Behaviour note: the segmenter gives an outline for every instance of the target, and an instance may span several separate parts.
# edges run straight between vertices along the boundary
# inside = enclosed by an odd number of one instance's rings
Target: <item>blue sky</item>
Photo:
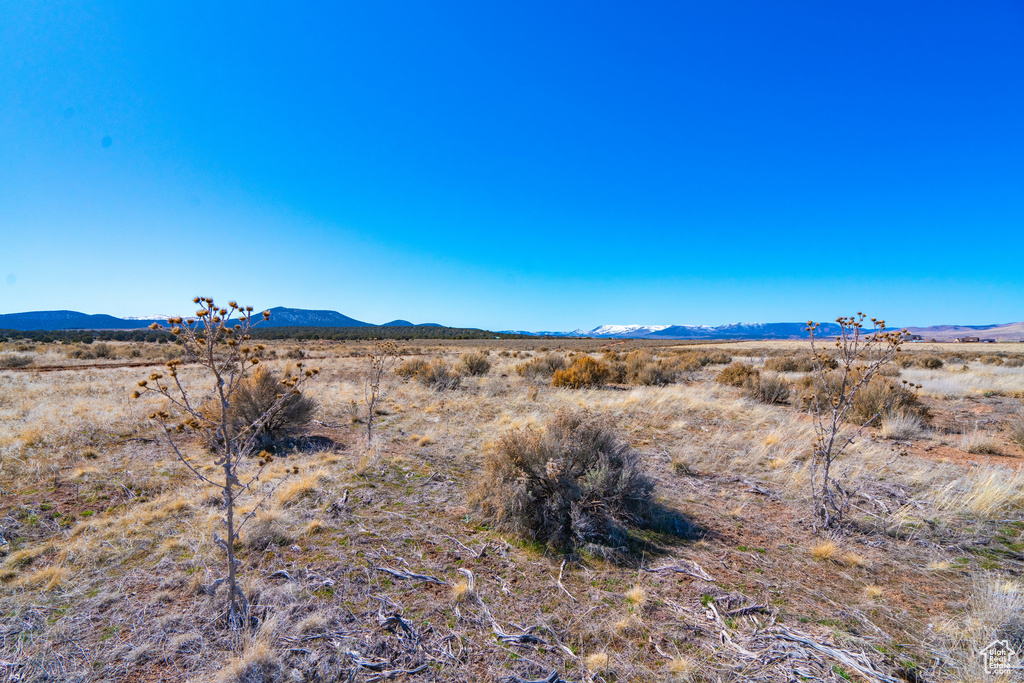
[[[269,306],[333,309],[372,323],[398,318],[495,329],[569,329],[609,323],[709,324],[826,319],[861,310],[900,325],[1005,323],[1024,319],[1024,10],[1020,2],[934,2],[332,3],[296,9],[293,3],[3,3],[0,14],[0,313],[61,308],[126,315],[183,311],[196,293]]]

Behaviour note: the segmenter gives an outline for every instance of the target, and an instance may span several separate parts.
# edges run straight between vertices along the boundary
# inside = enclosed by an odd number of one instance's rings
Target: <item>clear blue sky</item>
[[[1010,322],[1024,319],[1024,6],[1019,1],[963,2],[434,2],[284,3],[5,2],[0,9],[0,313],[61,308],[126,315],[184,311],[196,293],[255,304],[334,309],[372,323],[396,318],[499,329],[570,329],[608,323],[709,324],[827,319],[861,310],[901,325]]]

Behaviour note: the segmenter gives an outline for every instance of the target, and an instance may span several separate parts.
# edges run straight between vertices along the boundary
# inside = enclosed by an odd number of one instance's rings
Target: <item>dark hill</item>
[[[136,329],[148,327],[153,321],[149,320],[129,320],[103,314],[87,314],[66,310],[57,311],[41,311],[5,314],[0,314],[0,329],[21,330],[21,331],[36,330],[52,331],[61,330],[94,329]]]
[[[335,311],[325,310],[312,310],[282,307],[269,308],[271,315],[269,321],[260,323],[260,327],[364,327],[373,326],[372,324],[356,320]]]

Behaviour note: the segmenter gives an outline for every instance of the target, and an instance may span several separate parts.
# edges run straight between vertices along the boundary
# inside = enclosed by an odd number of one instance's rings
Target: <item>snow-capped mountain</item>
[[[674,339],[794,339],[807,338],[806,323],[735,323],[718,326],[660,325],[602,325],[588,331],[576,330],[569,332],[530,332],[514,331],[509,333],[537,336],[562,337],[581,337],[651,339],[669,340]],[[821,336],[829,336],[838,333],[838,326],[833,323],[823,323],[817,334]]]
[[[602,325],[586,333],[589,336],[643,336],[661,331],[669,327],[669,325]]]

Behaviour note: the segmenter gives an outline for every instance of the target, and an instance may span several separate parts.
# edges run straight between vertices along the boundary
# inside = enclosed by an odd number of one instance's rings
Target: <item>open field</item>
[[[977,652],[999,637],[1024,646],[1024,453],[1021,449],[1024,344],[908,344],[889,375],[920,385],[918,415],[892,415],[866,430],[839,464],[844,482],[857,491],[846,528],[826,534],[814,529],[809,490],[813,426],[794,388],[785,402],[769,405],[715,379],[729,361],[742,361],[795,387],[807,373],[776,360],[807,356],[806,342],[689,343],[600,340],[423,341],[406,344],[401,360],[445,361],[454,369],[466,353],[486,353],[489,372],[460,376],[457,388],[440,389],[387,372],[372,445],[366,441],[364,386],[370,342],[272,342],[264,365],[281,371],[299,361],[321,370],[305,392],[319,403],[316,421],[294,447],[278,453],[240,504],[245,511],[264,501],[242,532],[240,574],[254,617],[243,632],[223,628],[224,596],[208,589],[223,572],[223,553],[213,541],[223,514],[215,489],[204,487],[170,452],[147,415],[165,406],[156,398],[129,399],[136,382],[178,355],[174,344],[112,343],[100,347],[0,343],[0,635],[0,681],[125,681],[748,681],[948,681],[987,680]],[[509,430],[542,429],[556,414],[585,413],[621,436],[638,454],[651,479],[663,523],[631,530],[620,548],[582,547],[567,553],[497,529],[480,516],[483,463]],[[549,376],[516,368],[553,355],[628,364],[631,350],[665,375],[649,386],[613,380],[598,389],[555,388]],[[186,441],[192,463],[211,476],[215,470],[202,442]],[[182,365],[182,383],[201,396],[210,389],[197,367]],[[692,358],[705,352],[715,360],[701,365]]]

